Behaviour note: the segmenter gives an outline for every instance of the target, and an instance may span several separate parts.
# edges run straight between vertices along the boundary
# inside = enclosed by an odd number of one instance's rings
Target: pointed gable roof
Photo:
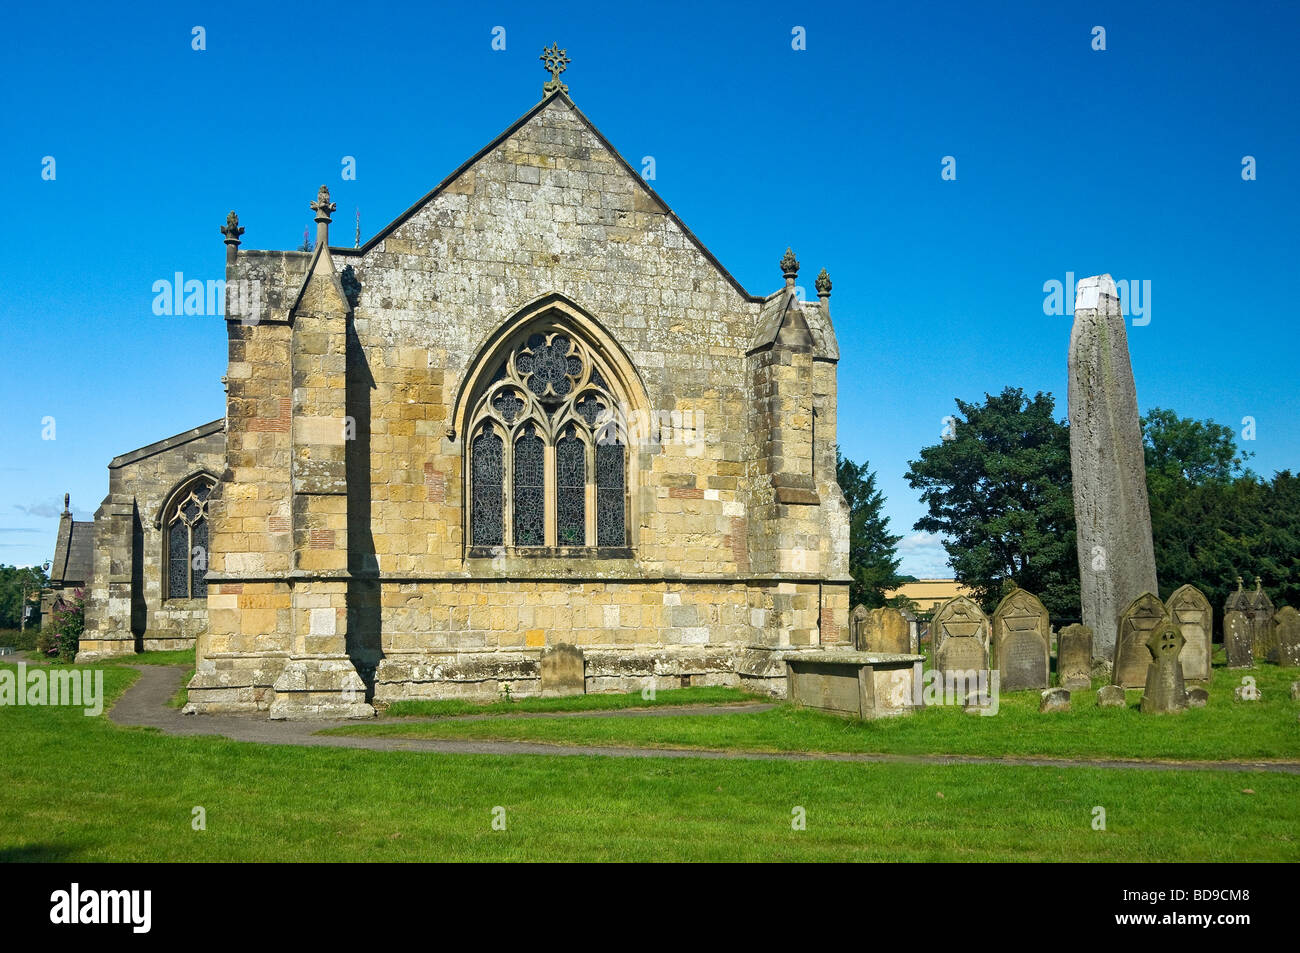
[[[442,193],[449,190],[455,181],[497,148],[542,111],[558,103],[568,109],[638,185],[645,195],[656,204],[692,244],[746,302],[761,303],[764,297],[749,293],[680,218],[574,103],[565,91],[559,90],[547,95],[500,134],[460,166],[429,192],[358,248],[351,248],[331,246],[330,251],[335,255],[343,257],[364,256]]]
[[[798,300],[790,290],[784,288],[764,299],[750,353],[772,346],[789,320],[799,314],[805,323],[811,340],[813,352],[816,357],[838,362],[840,356],[834,331],[828,315],[819,303]]]

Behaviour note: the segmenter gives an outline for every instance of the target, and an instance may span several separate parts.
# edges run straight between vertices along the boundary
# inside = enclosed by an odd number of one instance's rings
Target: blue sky
[[[1044,315],[1044,282],[1101,273],[1151,284],[1150,323],[1128,329],[1140,404],[1234,425],[1255,417],[1254,467],[1262,473],[1300,466],[1296,293],[1300,167],[1296,42],[1300,9],[1295,3],[625,4],[252,4],[225,2],[11,8],[0,41],[6,73],[0,191],[8,241],[0,263],[0,330],[7,345],[0,391],[0,563],[30,564],[50,557],[63,492],[86,519],[107,493],[107,462],[115,455],[221,416],[226,342],[221,318],[154,316],[152,284],[156,279],[221,277],[224,251],[217,228],[237,208],[251,248],[296,248],[321,181],[338,203],[336,234],[348,235],[359,206],[364,241],[528,109],[541,95],[540,49],[557,40],[573,60],[565,77],[575,101],[634,166],[654,155],[657,190],[750,292],[765,294],[780,286],[779,257],[790,244],[803,264],[802,285],[827,266],[840,349],[840,441],[846,454],[877,469],[895,531],[904,534],[904,571],[947,574],[938,544],[910,530],[924,510],[902,476],[922,446],[937,442],[954,397],[977,400],[1008,385],[1053,392],[1064,418],[1069,317]],[[341,181],[342,156],[357,157],[356,181]],[[1242,157],[1255,156],[1257,180],[1242,181]],[[942,157],[956,158],[956,180],[941,179]],[[193,26],[205,27],[207,50],[192,50]],[[506,50],[491,49],[493,27],[505,27]],[[1106,28],[1106,50],[1091,49],[1096,25]],[[804,27],[807,49],[792,50],[793,28]],[[55,157],[55,179],[42,179],[43,157]],[[43,418],[54,417],[55,440],[43,440]]]

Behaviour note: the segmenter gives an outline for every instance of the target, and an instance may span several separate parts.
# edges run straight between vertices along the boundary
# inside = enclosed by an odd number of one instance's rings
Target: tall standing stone
[[[1148,592],[1142,594],[1131,602],[1120,617],[1112,674],[1113,684],[1127,688],[1140,688],[1145,685],[1151,656],[1146,647],[1149,638],[1152,632],[1170,620],[1164,606],[1155,594]]]
[[[1061,629],[1058,638],[1057,670],[1060,686],[1072,691],[1091,688],[1092,648],[1092,630],[1086,625],[1074,624]]]
[[[1185,640],[1180,659],[1182,665],[1184,678],[1192,680],[1204,680],[1209,678],[1211,673],[1212,631],[1213,612],[1209,602],[1199,590],[1189,584],[1183,586],[1172,594],[1167,602],[1166,607],[1172,621],[1177,624]]]
[[[1273,619],[1273,636],[1277,649],[1277,664],[1288,667],[1300,667],[1300,613],[1294,607],[1288,606],[1277,611]]]
[[[990,625],[987,617],[977,604],[968,598],[959,596],[945,602],[936,611],[931,622],[931,646],[934,669],[944,672],[982,671],[989,668]]]
[[[1015,589],[1004,598],[995,611],[993,621],[993,643],[1001,690],[1010,691],[1047,688],[1050,668],[1050,623],[1047,611],[1037,597],[1022,589]]]
[[[1180,658],[1185,641],[1177,625],[1167,620],[1150,632],[1145,644],[1150,657],[1140,709],[1144,713],[1162,713],[1182,711],[1189,705]]]
[[[1070,346],[1068,388],[1072,477],[1076,520],[1083,623],[1094,629],[1094,653],[1109,658],[1116,643],[1116,626],[1120,611],[1141,593],[1157,591],[1157,583],[1142,439],[1134,381],[1127,346],[1125,323],[1115,286],[1109,274],[1085,279],[1078,286]]]

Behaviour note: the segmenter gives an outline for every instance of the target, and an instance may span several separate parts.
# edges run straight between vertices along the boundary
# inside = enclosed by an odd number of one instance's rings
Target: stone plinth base
[[[545,695],[541,667],[541,648],[534,652],[496,652],[390,655],[381,660],[376,671],[375,702],[383,704],[410,699],[440,699],[497,700],[507,687],[512,697],[531,697]],[[724,648],[692,649],[670,648],[620,651],[583,649],[583,690],[587,693],[625,693],[649,689],[660,691],[692,686],[741,686],[742,678],[736,670],[735,653]],[[783,681],[784,664],[771,677]]]
[[[186,714],[202,713],[217,714],[265,711],[270,707],[274,692],[273,686],[289,658],[284,654],[261,656],[210,655],[199,661],[195,674],[188,686],[188,703],[183,710]]]
[[[136,654],[134,638],[130,639],[96,640],[82,640],[79,645],[79,650],[75,657],[75,663],[80,664],[93,663],[104,659],[132,655]]]
[[[269,710],[271,720],[299,720],[374,717],[375,711],[366,701],[366,687],[350,658],[344,655],[299,657],[289,659],[274,684],[274,697]]]
[[[917,707],[914,700],[917,696],[916,673],[924,657],[910,654],[885,654],[829,649],[782,652],[776,655],[787,664],[787,698],[794,704],[853,717],[868,719],[905,714]]]

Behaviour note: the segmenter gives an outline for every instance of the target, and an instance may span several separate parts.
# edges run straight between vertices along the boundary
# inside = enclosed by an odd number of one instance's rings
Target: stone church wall
[[[780,692],[785,669],[768,663],[766,650],[844,641],[848,632],[847,513],[835,477],[835,361],[807,338],[757,342],[754,337],[767,302],[743,292],[562,96],[553,98],[364,249],[330,249],[330,255],[243,251],[229,260],[228,279],[270,282],[264,321],[228,324],[230,349],[227,468],[215,501],[209,629],[199,648],[210,673],[190,687],[202,711],[271,706],[293,658],[338,658],[341,643],[377,701],[450,695],[494,696],[504,683],[521,695],[536,691],[541,649],[564,642],[584,648],[589,690],[642,688],[646,680],[755,685]],[[621,374],[641,436],[628,445],[628,553],[472,551],[467,536],[466,461],[470,407],[502,329],[535,315],[559,320]],[[774,484],[777,470],[800,470],[798,492],[784,497]],[[808,303],[808,321],[830,322]]]
[[[95,515],[95,550],[93,576],[87,593],[86,628],[79,659],[144,650],[167,650],[191,647],[207,625],[207,598],[166,599],[164,573],[166,543],[162,512],[169,498],[185,482],[203,473],[215,481],[225,467],[223,421],[217,421],[118,457],[109,464],[109,493]]]

